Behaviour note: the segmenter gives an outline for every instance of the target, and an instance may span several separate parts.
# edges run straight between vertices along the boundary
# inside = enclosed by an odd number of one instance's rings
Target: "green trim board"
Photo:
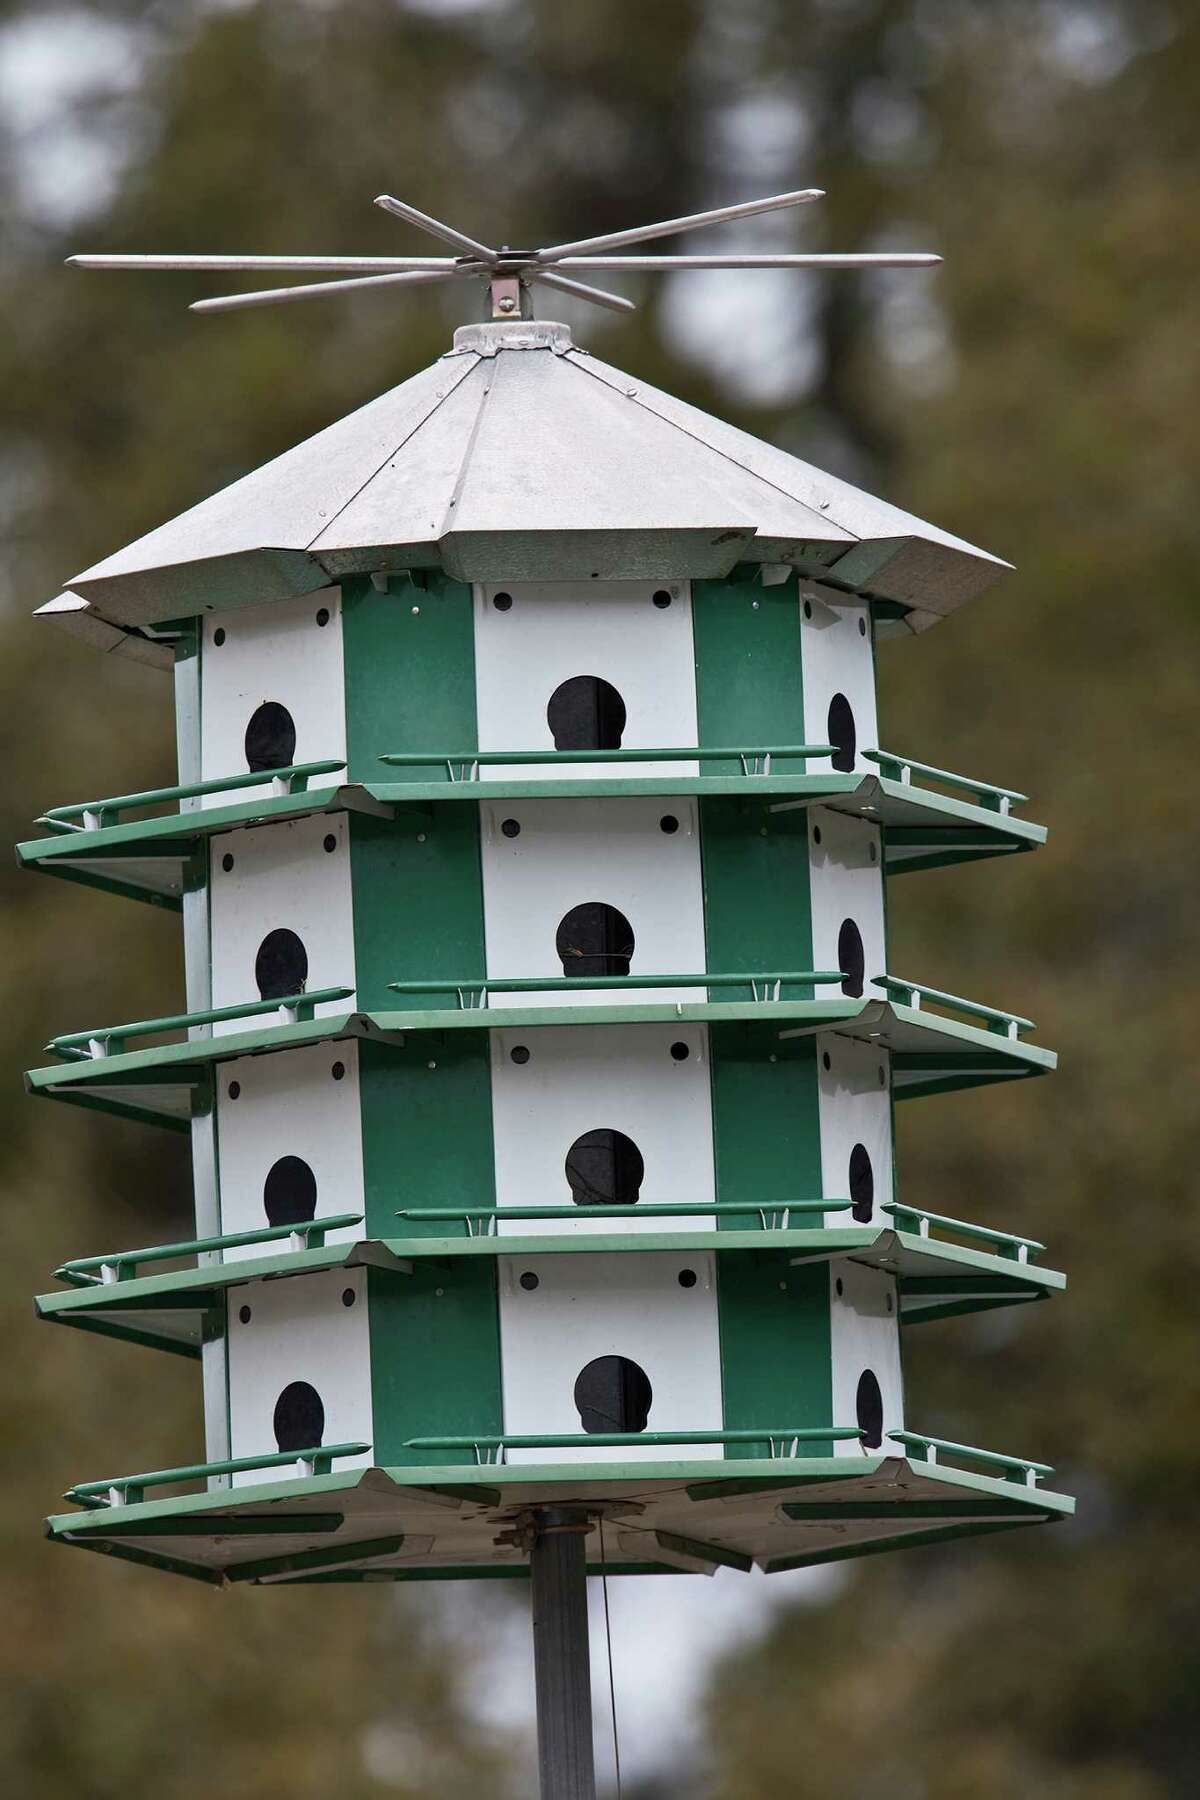
[[[49,1292],[34,1299],[37,1317],[192,1355],[207,1336],[221,1334],[227,1290],[263,1279],[287,1279],[331,1268],[367,1267],[374,1333],[376,1301],[387,1308],[388,1336],[402,1335],[392,1309],[419,1308],[423,1287],[412,1279],[427,1263],[442,1271],[436,1280],[445,1288],[455,1269],[494,1268],[497,1258],[565,1254],[717,1253],[726,1392],[727,1424],[732,1428],[762,1418],[819,1412],[793,1387],[796,1346],[793,1300],[811,1296],[803,1284],[824,1281],[825,1264],[844,1256],[897,1275],[902,1324],[1048,1298],[1067,1286],[1063,1273],[992,1253],[884,1227],[863,1226],[803,1229],[710,1230],[404,1237],[330,1245]],[[482,1314],[495,1313],[493,1276],[464,1277]],[[771,1340],[780,1389],[762,1374]],[[496,1363],[490,1338],[473,1379]],[[393,1366],[412,1367],[408,1348]],[[484,1429],[477,1420],[460,1429]],[[781,1304],[789,1318],[774,1318]],[[740,1360],[754,1351],[749,1367]]]
[[[775,772],[768,775],[605,777],[592,780],[362,781],[162,815],[94,830],[81,830],[25,841],[15,846],[18,866],[75,880],[105,890],[169,906],[182,892],[205,839],[218,833],[321,813],[344,812],[408,822],[408,830],[435,828],[438,807],[503,800],[655,796],[763,802],[774,815],[824,805],[883,825],[885,870],[890,873],[1036,849],[1047,837],[1043,826],[929,789],[870,776]]]
[[[777,1033],[780,1043],[827,1031],[873,1042],[901,1057],[923,1058],[917,1072],[930,1075],[929,1059],[950,1072],[961,1058],[969,1058],[973,1074],[994,1066],[1023,1074],[1046,1073],[1057,1065],[1053,1051],[929,1011],[869,998],[858,1000],[840,998],[817,1000],[687,1001],[586,1006],[504,1007],[356,1012],[171,1044],[104,1057],[88,1057],[26,1072],[28,1091],[111,1088],[147,1082],[151,1070],[164,1080],[193,1079],[194,1069],[218,1061],[335,1038],[361,1038],[382,1044],[401,1041],[406,1033],[454,1034],[518,1029],[527,1031],[570,1025],[629,1025],[683,1022],[756,1025]]]
[[[430,1578],[447,1571],[478,1576],[523,1573],[526,1554],[505,1538],[528,1506],[568,1500],[604,1511],[610,1573],[665,1562],[657,1536],[686,1543],[693,1558],[775,1571],[828,1554],[871,1554],[875,1545],[928,1541],[930,1532],[962,1534],[1063,1518],[1075,1510],[1069,1496],[939,1465],[855,1453],[838,1457],[754,1458],[739,1463],[740,1480],[726,1479],[727,1461],[659,1459],[624,1463],[392,1466],[241,1486],[111,1508],[55,1515],[46,1522],[49,1538],[223,1584],[265,1558],[254,1542],[255,1520],[270,1539],[272,1561],[323,1550],[340,1569],[342,1551],[377,1565],[378,1578]],[[588,1564],[599,1568],[599,1533],[595,1524],[588,1536]],[[381,1561],[380,1540],[401,1537],[405,1544]],[[336,1512],[344,1521],[331,1532],[328,1519]],[[273,1523],[281,1515],[292,1530]]]

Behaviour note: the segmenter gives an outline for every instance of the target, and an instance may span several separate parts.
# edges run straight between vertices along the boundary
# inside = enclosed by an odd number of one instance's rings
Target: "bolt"
[[[515,300],[510,296],[504,296],[499,301],[499,311],[506,313],[511,313],[515,307]]]

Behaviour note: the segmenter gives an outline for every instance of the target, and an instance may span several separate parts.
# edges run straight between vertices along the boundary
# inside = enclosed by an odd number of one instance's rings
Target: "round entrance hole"
[[[289,767],[294,763],[297,739],[296,727],[288,709],[278,702],[268,701],[261,704],[252,715],[245,731],[244,747],[248,770],[258,772]]]
[[[573,907],[561,920],[556,933],[556,953],[561,960],[564,976],[579,978],[598,976],[628,976],[635,943],[633,930],[629,922],[619,910],[604,902],[590,901]]]
[[[318,1447],[322,1444],[325,1422],[324,1407],[317,1390],[307,1382],[298,1381],[288,1384],[279,1395],[274,1408],[273,1427],[278,1449],[282,1452],[295,1452]]]
[[[601,676],[580,675],[567,679],[554,691],[547,705],[547,720],[557,751],[620,749],[627,718],[626,706],[619,691]]]
[[[867,1368],[859,1377],[856,1394],[856,1418],[864,1447],[871,1449],[878,1448],[882,1442],[883,1432],[883,1400],[879,1382],[873,1371]]]
[[[581,1135],[572,1145],[565,1158],[565,1172],[574,1203],[578,1205],[632,1205],[638,1202],[644,1174],[644,1160],[635,1142],[622,1132],[608,1128],[597,1128]]]
[[[580,1371],[574,1386],[574,1402],[586,1434],[640,1432],[646,1427],[653,1398],[651,1383],[645,1372],[636,1362],[619,1355],[607,1355],[592,1360]]]
[[[270,931],[260,944],[255,961],[255,980],[261,997],[265,1000],[290,997],[302,993],[308,973],[308,957],[302,940],[291,928],[281,927]]]
[[[311,1221],[315,1216],[317,1200],[317,1183],[311,1167],[300,1157],[288,1154],[277,1160],[269,1170],[265,1179],[263,1193],[264,1209],[270,1226],[294,1225]]]

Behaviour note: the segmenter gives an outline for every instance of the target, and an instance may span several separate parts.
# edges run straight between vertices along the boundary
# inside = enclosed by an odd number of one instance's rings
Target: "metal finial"
[[[620,313],[636,310],[633,301],[574,278],[580,272],[688,271],[697,269],[929,267],[942,260],[931,253],[659,255],[613,255],[605,253],[625,246],[815,201],[823,197],[822,189],[804,189],[530,251],[496,250],[387,194],[376,197],[378,207],[457,248],[456,257],[351,257],[224,255],[76,255],[67,259],[69,265],[91,269],[233,271],[335,273],[340,279],[217,297],[192,303],[191,310],[204,313],[233,311],[364,289],[422,285],[465,278],[482,280],[487,286],[491,318],[518,318],[528,313],[528,290],[532,283],[554,288]]]

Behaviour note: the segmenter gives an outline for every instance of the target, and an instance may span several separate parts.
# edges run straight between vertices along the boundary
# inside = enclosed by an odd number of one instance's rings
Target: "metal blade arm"
[[[543,264],[557,261],[570,256],[603,251],[668,235],[701,229],[710,225],[812,202],[823,197],[823,190],[805,189],[715,209],[620,232],[604,234],[541,249],[537,253],[537,261]]]
[[[293,256],[258,255],[80,254],[65,259],[68,266],[92,270],[159,270],[229,272],[248,271],[271,272],[402,272],[435,269],[450,271],[457,266],[456,259],[447,257],[411,257]]]
[[[201,300],[191,304],[189,310],[198,313],[222,313],[329,296],[356,290],[437,283],[453,279],[461,273],[476,273],[462,270],[455,264],[447,270],[426,270],[273,289]]]
[[[529,279],[541,285],[561,290],[608,309],[624,313],[636,310],[635,303],[623,297],[581,282],[570,279],[557,273],[541,272],[535,270],[530,273]]]
[[[555,270],[625,272],[718,269],[917,267],[940,265],[942,258],[934,253],[875,253],[825,253],[765,255],[657,256],[585,256],[567,259],[554,265]],[[536,267],[530,271],[531,278],[546,279]]]
[[[377,196],[374,203],[383,210],[454,246],[464,253],[491,263],[496,260],[498,253],[470,237],[393,197],[385,194]]]

